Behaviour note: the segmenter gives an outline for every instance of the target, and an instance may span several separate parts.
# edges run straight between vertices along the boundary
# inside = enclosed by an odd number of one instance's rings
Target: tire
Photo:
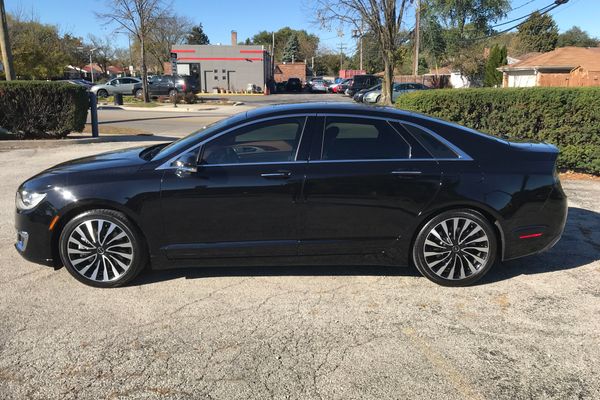
[[[136,99],[137,98],[142,98],[143,96],[143,89],[139,88],[141,89],[136,89],[134,94],[135,94]]]
[[[86,285],[103,288],[123,286],[137,276],[145,266],[148,259],[146,246],[144,240],[138,230],[127,218],[124,214],[112,210],[96,209],[79,214],[67,223],[61,233],[59,240],[59,251],[61,259],[66,268],[73,277]]]
[[[479,213],[468,209],[447,211],[435,216],[422,227],[415,240],[412,251],[412,258],[416,267],[423,276],[436,283],[445,286],[467,286],[481,279],[494,264],[497,252],[497,236],[493,227],[487,219]]]
[[[104,98],[108,97],[108,93],[107,90],[103,89],[101,89],[97,91],[97,97]]]
[[[169,97],[173,97],[177,95],[178,93],[179,92],[175,89],[170,89],[168,93]]]

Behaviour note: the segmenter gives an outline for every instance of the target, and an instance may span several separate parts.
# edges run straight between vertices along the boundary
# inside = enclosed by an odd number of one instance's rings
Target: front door
[[[409,240],[418,215],[434,197],[439,189],[441,173],[438,164],[411,136],[396,130],[387,120],[358,117],[345,117],[329,116],[324,118],[320,140],[314,140],[304,191],[305,205],[300,252],[303,255],[328,254],[363,254],[378,253],[394,246],[397,240]]]
[[[162,187],[162,202],[167,256],[172,259],[183,258],[199,259],[204,258],[297,255],[297,249],[299,214],[297,206],[307,162],[298,159],[298,151],[307,117],[281,117],[241,127],[212,139],[201,147],[199,164],[197,173],[177,174],[175,170],[166,170]]]

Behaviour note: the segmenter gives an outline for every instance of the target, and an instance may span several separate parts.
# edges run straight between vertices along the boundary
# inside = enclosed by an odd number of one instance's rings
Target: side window
[[[294,161],[306,118],[301,117],[278,119],[250,125],[223,135],[209,142],[204,148],[201,163],[206,164],[234,164]]]
[[[332,117],[327,119],[323,137],[322,160],[348,160],[371,159],[410,159],[411,147],[385,120],[374,120],[362,118]]]
[[[402,124],[402,126],[422,144],[433,156],[435,158],[454,159],[459,158],[457,154],[452,150],[440,141],[423,129],[411,124]]]

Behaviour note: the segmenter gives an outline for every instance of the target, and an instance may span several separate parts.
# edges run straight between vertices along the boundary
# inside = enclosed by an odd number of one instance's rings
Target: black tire
[[[143,89],[139,88],[141,89],[136,89],[134,94],[136,98],[142,98],[143,96]]]
[[[177,89],[170,89],[168,93],[169,97],[173,97],[177,95],[178,93]]]
[[[108,93],[107,90],[103,89],[101,89],[97,91],[97,97],[101,98],[105,98],[108,97]]]
[[[421,229],[415,239],[412,251],[412,258],[416,267],[423,276],[434,282],[444,286],[466,286],[472,284],[482,278],[494,264],[497,252],[497,236],[493,227],[487,219],[478,212],[467,209],[458,209],[444,212],[430,219]]]
[[[144,239],[137,229],[124,214],[116,211],[104,209],[97,209],[84,212],[68,221],[61,233],[59,240],[59,251],[62,262],[66,268],[73,277],[86,285],[103,288],[123,286],[137,276],[147,263],[148,255]]]

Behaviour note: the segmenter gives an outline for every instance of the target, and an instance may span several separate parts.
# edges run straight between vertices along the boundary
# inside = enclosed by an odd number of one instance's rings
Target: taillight
[[[187,87],[185,82],[183,82],[182,85],[182,89],[185,93]]]

